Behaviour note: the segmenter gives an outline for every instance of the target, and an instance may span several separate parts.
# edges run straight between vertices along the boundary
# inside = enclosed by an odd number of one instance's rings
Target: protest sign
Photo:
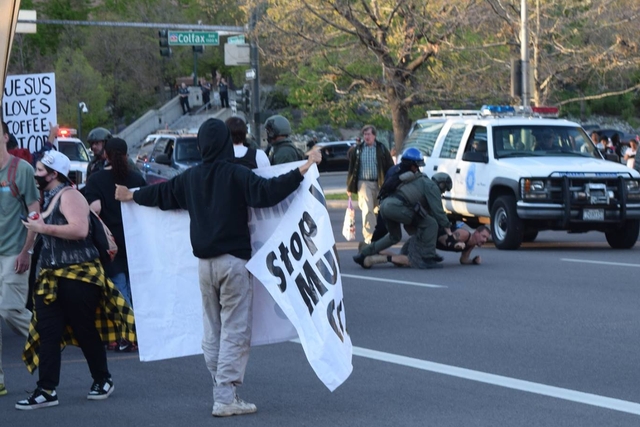
[[[318,302],[311,294],[314,288],[308,288],[305,297],[286,294],[287,300],[270,289],[257,282],[272,281],[273,275],[265,267],[252,272],[255,278],[254,291],[252,345],[283,342],[299,335],[307,357],[321,380],[332,390],[345,380],[351,371],[351,342],[346,330],[345,316],[339,270],[331,226],[318,180],[317,168],[313,167],[306,175],[298,190],[278,205],[265,209],[249,209],[249,222],[254,258],[263,252],[271,253],[278,248],[275,244],[282,238],[280,231],[288,233],[291,227],[283,226],[295,206],[295,217],[303,209],[302,215],[314,223],[314,232],[323,237],[314,242],[315,252],[308,251],[296,263],[296,270],[309,276],[310,269],[317,268],[320,274],[314,272],[313,285],[327,288]],[[127,243],[127,250],[141,361],[150,361],[201,353],[202,328],[202,310],[198,279],[198,260],[193,256],[189,238],[189,215],[183,211],[166,211],[138,206],[134,203],[122,203],[122,213]],[[256,170],[258,174],[267,177],[277,176],[301,164],[295,163]],[[319,309],[316,317],[298,315],[301,311],[310,310],[310,304]],[[292,291],[297,286],[295,280],[289,287]],[[316,328],[316,333],[309,334],[309,327]]]
[[[47,140],[49,132],[49,123],[57,123],[57,118],[55,80],[55,73],[46,73],[44,74],[36,74],[7,76],[2,99],[3,120],[7,123],[9,132],[15,136],[20,148],[26,148],[33,152],[39,151]]]
[[[277,228],[273,230],[270,237],[247,264],[247,269],[259,279],[295,327],[309,362],[319,378],[332,391],[348,378],[352,370],[352,344],[346,326],[346,317],[337,252],[330,221],[320,187],[315,180],[304,180]]]

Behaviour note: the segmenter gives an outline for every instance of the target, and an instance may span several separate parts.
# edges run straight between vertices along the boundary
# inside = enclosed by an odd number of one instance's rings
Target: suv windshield
[[[74,161],[89,162],[90,160],[85,149],[81,146],[81,142],[70,141],[58,140],[58,150],[69,158],[70,161]]]
[[[406,139],[403,144],[404,149],[413,147],[418,148],[424,156],[431,156],[435,143],[441,130],[444,125],[444,121],[439,123],[425,124],[424,127],[414,130]]]
[[[176,142],[175,157],[175,161],[179,162],[198,161],[202,160],[201,155],[198,149],[197,144],[197,138],[194,137],[190,138],[179,138]]]
[[[504,157],[544,156],[571,155],[600,158],[597,150],[581,127],[555,126],[527,125],[515,126],[497,126],[493,128],[493,142],[497,158]]]

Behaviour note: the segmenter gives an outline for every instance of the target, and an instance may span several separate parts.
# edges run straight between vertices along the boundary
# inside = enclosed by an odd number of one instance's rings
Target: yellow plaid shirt
[[[114,285],[106,276],[102,264],[97,260],[55,269],[42,269],[38,278],[35,291],[36,295],[44,295],[45,303],[49,304],[56,300],[58,288],[58,278],[66,278],[102,287],[102,298],[96,310],[95,324],[103,342],[107,343],[115,341],[119,338],[124,338],[132,342],[136,341],[133,309],[128,304]],[[37,321],[37,311],[34,310],[29,330],[29,335],[23,351],[22,359],[32,374],[39,365],[39,353],[40,338],[36,329]],[[78,346],[78,342],[73,335],[71,328],[67,325],[61,341],[61,348],[70,345]]]

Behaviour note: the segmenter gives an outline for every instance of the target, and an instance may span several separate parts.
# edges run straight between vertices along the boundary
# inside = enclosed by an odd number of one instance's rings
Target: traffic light
[[[164,57],[171,57],[172,55],[172,51],[170,47],[169,48],[168,37],[168,30],[160,30],[158,31],[160,51],[160,55]]]
[[[203,53],[204,51],[204,47],[205,46],[201,45],[194,46],[196,45],[192,46],[192,49],[194,53]]]

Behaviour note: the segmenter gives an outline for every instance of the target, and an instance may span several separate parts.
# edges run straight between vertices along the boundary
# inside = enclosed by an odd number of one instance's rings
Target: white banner
[[[279,225],[262,247],[258,250],[247,264],[247,269],[259,279],[296,328],[309,363],[323,383],[332,391],[348,378],[352,370],[352,344],[346,328],[346,318],[337,251],[329,217],[320,188],[316,180],[305,180],[301,186]]]
[[[26,148],[33,152],[38,151],[47,140],[49,132],[49,123],[57,123],[57,118],[55,79],[55,73],[46,73],[44,74],[36,74],[7,76],[2,101],[3,117],[8,126],[9,132],[15,136],[21,149]]]
[[[149,361],[202,353],[201,342],[203,332],[201,299],[198,282],[198,260],[193,256],[189,238],[189,217],[185,211],[162,211],[158,209],[142,207],[134,203],[122,203],[122,212],[139,344],[140,360]],[[325,311],[322,334],[310,338],[301,334],[300,338],[308,358],[321,380],[332,390],[347,378],[351,370],[351,343],[346,330],[342,292],[331,226],[326,209],[316,198],[323,199],[317,181],[318,173],[315,167],[305,175],[305,179],[297,191],[277,206],[266,209],[249,209],[253,253],[273,250],[272,245],[277,240],[270,235],[281,228],[281,222],[292,206],[299,206],[298,199],[314,207],[313,217],[319,217],[317,234],[325,237],[315,244],[323,254],[305,254],[314,265],[323,259],[330,271],[322,269],[323,277],[331,277],[328,291],[317,308]],[[281,305],[281,295],[277,295],[277,304],[271,296],[272,290],[258,284],[254,281],[254,303],[252,345],[281,342],[297,337],[296,331],[307,331],[307,325],[293,326],[289,320],[310,320],[296,317],[287,319],[292,303],[286,301],[286,308]],[[277,176],[301,164],[296,163],[255,170],[257,174],[267,177]],[[334,299],[335,315],[333,325],[327,313],[330,298]],[[343,344],[336,348],[334,326],[342,336]],[[260,280],[263,274],[271,282],[272,275],[263,271],[253,275]],[[307,307],[299,295],[297,302]],[[332,360],[332,351],[338,351],[333,356],[340,360]],[[333,335],[328,334],[329,328]]]

